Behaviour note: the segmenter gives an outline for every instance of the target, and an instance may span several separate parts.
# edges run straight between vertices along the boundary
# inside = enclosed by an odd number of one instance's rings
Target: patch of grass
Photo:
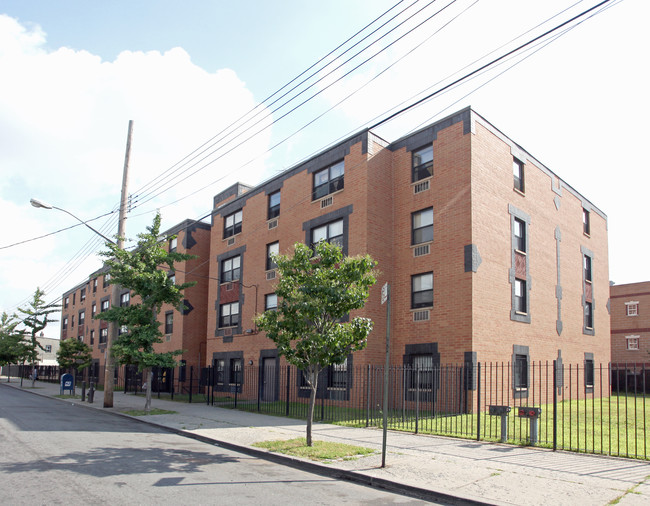
[[[253,446],[266,449],[270,451],[303,458],[307,458],[314,461],[331,462],[338,460],[347,460],[375,453],[375,450],[367,448],[340,443],[320,441],[313,441],[313,447],[306,446],[306,438],[295,438],[297,439],[285,440],[267,441],[256,443]]]
[[[132,416],[143,416],[151,415],[174,414],[179,413],[175,411],[153,408],[148,412],[141,410],[134,410],[124,411],[125,414]]]
[[[55,398],[66,399],[80,399],[81,397],[82,396],[74,394],[76,395],[62,394],[64,395],[59,394],[54,396]]]

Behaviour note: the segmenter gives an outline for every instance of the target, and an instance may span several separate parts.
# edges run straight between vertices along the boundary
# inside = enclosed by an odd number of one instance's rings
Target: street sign
[[[381,303],[382,305],[387,301],[388,297],[388,284],[387,282],[382,286],[381,297]]]

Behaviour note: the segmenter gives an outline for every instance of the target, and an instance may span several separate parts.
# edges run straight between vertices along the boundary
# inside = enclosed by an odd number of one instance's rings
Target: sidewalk
[[[316,423],[313,429],[313,439],[342,442],[377,449],[379,453],[355,460],[326,464],[317,464],[269,453],[252,447],[253,443],[265,440],[287,439],[305,436],[305,422],[301,421],[214,407],[199,403],[190,404],[153,398],[151,407],[176,411],[178,414],[137,417],[140,421],[161,426],[181,434],[278,461],[338,478],[352,480],[413,494],[420,490],[420,496],[432,500],[467,503],[534,505],[605,505],[620,498],[620,505],[650,505],[650,463],[642,461],[481,442],[468,440],[393,432],[388,432],[387,468],[381,469],[382,430],[363,429]],[[122,416],[120,412],[144,408],[144,398],[120,392],[115,392],[113,408],[103,409],[103,392],[97,391],[92,405],[76,399],[65,400]],[[25,381],[23,390],[45,396],[59,395],[59,385],[37,382],[36,389],[31,389],[31,381]],[[1,385],[20,389],[20,382],[14,378],[10,384],[2,377]]]

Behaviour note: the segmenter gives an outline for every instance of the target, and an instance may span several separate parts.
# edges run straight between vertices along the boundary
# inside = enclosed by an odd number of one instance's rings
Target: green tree
[[[138,234],[137,246],[132,251],[121,249],[115,244],[107,244],[109,250],[100,254],[107,258],[106,264],[109,268],[111,282],[131,290],[133,294],[139,296],[137,304],[132,296],[130,306],[122,307],[113,307],[94,318],[114,322],[120,327],[126,327],[126,331],[119,335],[112,347],[112,353],[119,364],[136,365],[140,372],[147,372],[145,411],[149,412],[151,405],[151,397],[152,367],[176,367],[175,356],[182,354],[183,350],[161,353],[154,351],[154,345],[163,341],[157,318],[163,304],[169,304],[180,311],[184,310],[183,301],[183,290],[194,285],[195,281],[178,285],[168,276],[168,271],[174,271],[174,263],[196,258],[192,255],[166,251],[159,237],[161,217],[158,213],[146,233]]]
[[[51,315],[60,311],[60,305],[58,304],[45,302],[45,292],[37,287],[32,300],[29,303],[27,307],[18,309],[18,311],[24,315],[21,320],[22,325],[26,327],[25,331],[28,336],[28,340],[26,353],[22,363],[27,362],[35,366],[38,359],[38,349],[44,350],[37,339],[37,334],[46,328],[47,324],[57,322],[58,320],[50,318]],[[32,376],[32,387],[35,384],[36,378]]]
[[[62,341],[57,352],[57,360],[61,369],[72,369],[75,374],[75,381],[78,372],[90,366],[92,362],[92,357],[91,348],[82,341],[73,338],[69,338]]]
[[[302,371],[310,388],[310,394],[306,437],[308,446],[312,446],[312,425],[319,373],[328,366],[343,363],[350,353],[364,348],[373,325],[370,319],[357,316],[350,321],[344,322],[350,311],[363,308],[368,297],[370,288],[376,281],[373,271],[376,263],[370,256],[344,257],[339,247],[322,241],[315,246],[314,251],[304,244],[296,244],[293,256],[274,255],[279,275],[276,291],[278,298],[277,310],[265,312],[257,317],[257,324],[276,345],[279,353]]]
[[[27,344],[24,340],[25,335],[24,332],[16,329],[20,322],[15,315],[10,315],[5,312],[3,312],[0,318],[0,366],[20,363],[28,354]],[[8,374],[8,382],[10,378]]]

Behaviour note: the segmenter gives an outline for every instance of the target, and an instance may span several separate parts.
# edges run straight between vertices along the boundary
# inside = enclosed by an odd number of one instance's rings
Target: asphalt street
[[[0,502],[9,505],[62,504],[214,504],[218,503],[245,504],[423,504],[422,501],[359,485],[312,474],[183,437],[125,418],[8,388],[0,388]]]

